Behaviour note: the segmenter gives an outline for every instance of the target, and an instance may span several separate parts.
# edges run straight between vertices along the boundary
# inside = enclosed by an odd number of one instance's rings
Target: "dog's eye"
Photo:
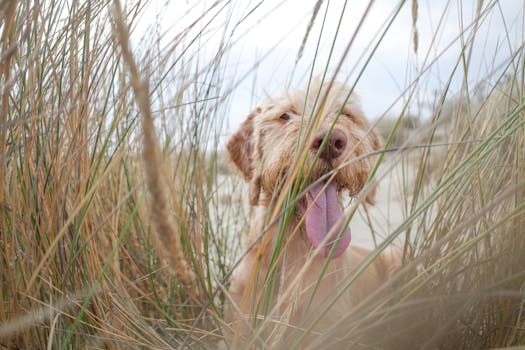
[[[343,113],[343,115],[353,121],[355,120],[355,118],[353,114],[349,113]]]
[[[280,118],[281,119],[287,121],[291,118],[289,114],[287,113],[285,113],[281,115]]]

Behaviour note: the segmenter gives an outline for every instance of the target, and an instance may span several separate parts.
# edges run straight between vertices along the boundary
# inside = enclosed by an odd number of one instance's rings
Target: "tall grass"
[[[223,315],[229,275],[243,252],[240,244],[248,221],[242,179],[231,172],[220,145],[232,96],[240,81],[229,77],[230,53],[237,24],[228,21],[236,3],[203,4],[205,13],[170,38],[153,27],[142,40],[133,41],[127,50],[128,35],[134,36],[147,3],[139,2],[121,5],[105,1],[38,3],[11,1],[0,4],[1,106],[0,113],[0,348],[215,348],[231,330]],[[421,86],[419,80],[435,63],[428,60],[401,96],[407,103],[385,134],[387,155],[378,166],[376,177],[386,176],[392,163],[408,175],[403,182],[405,217],[362,266],[398,237],[404,237],[405,265],[392,280],[322,335],[311,338],[303,330],[313,330],[316,324],[306,324],[292,336],[265,337],[275,325],[271,304],[267,307],[268,319],[257,322],[252,338],[255,346],[303,348],[487,348],[525,344],[525,241],[522,236],[525,223],[525,142],[523,46],[509,48],[509,61],[478,85],[468,79],[471,49],[480,23],[498,9],[498,2],[480,3],[478,13],[465,25],[453,75],[464,75],[463,87],[453,93],[446,83],[432,107],[430,119],[420,121],[412,131],[402,127]],[[143,163],[143,118],[152,115],[157,135]],[[281,203],[291,203],[299,189],[291,183],[282,192]],[[365,70],[382,38],[381,32],[361,62]],[[218,46],[217,54],[207,60],[208,45]],[[283,247],[278,245],[273,253],[278,265]],[[275,206],[274,219],[284,212],[283,205]],[[217,28],[221,29],[220,42],[211,42]],[[337,73],[343,62],[330,57]],[[337,288],[350,288],[354,275]],[[419,23],[415,3],[414,24]],[[314,14],[324,11],[319,3]],[[277,275],[267,279],[270,285]]]
[[[119,348],[165,348],[186,342],[192,344],[202,337],[202,328],[206,325],[206,335],[213,335],[219,321],[222,291],[207,310],[190,339],[186,337],[206,300],[187,293],[187,281],[169,271],[155,248],[151,230],[156,229],[158,205],[147,198],[144,167],[141,160],[142,136],[140,116],[131,87],[133,78],[128,74],[114,30],[116,23],[111,1],[53,3],[10,2],[2,15],[2,161],[0,238],[1,244],[0,345],[10,348],[75,348],[96,347]],[[234,252],[237,240],[230,237],[231,218],[242,217],[239,206],[233,206],[222,214],[212,209],[219,206],[222,194],[217,191],[219,179],[217,147],[221,122],[219,96],[223,96],[221,56],[201,67],[190,59],[199,49],[188,36],[167,43],[159,32],[148,37],[152,44],[136,54],[143,64],[139,74],[149,81],[152,113],[156,119],[165,121],[164,136],[157,139],[162,147],[162,168],[158,169],[166,186],[158,191],[169,199],[170,209],[161,213],[174,223],[188,261],[203,293],[211,298],[212,287],[228,272],[230,262],[224,251]],[[125,25],[134,29],[145,4],[138,2],[123,9]],[[179,48],[185,48],[188,56],[180,54]]]

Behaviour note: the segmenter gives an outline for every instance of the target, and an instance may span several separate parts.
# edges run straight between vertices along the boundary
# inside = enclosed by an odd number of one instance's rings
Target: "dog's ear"
[[[232,135],[227,144],[227,149],[231,159],[236,166],[242,173],[247,182],[252,179],[254,170],[253,168],[254,146],[253,123],[254,114],[250,114],[247,118],[241,125],[238,131]]]
[[[372,147],[373,151],[378,151],[382,149],[384,144],[382,137],[377,134],[372,130],[369,130],[368,136],[370,139],[370,143]],[[377,190],[378,185],[377,184],[377,180],[373,179],[369,189],[365,198],[365,203],[369,205],[375,205],[376,202],[375,197]]]
[[[257,160],[260,164],[260,154],[255,154],[255,139],[253,121],[255,114],[251,113],[241,125],[238,131],[228,140],[227,148],[231,159],[236,166],[242,173],[246,181],[250,182],[250,205],[258,205],[261,188],[261,169],[255,169],[255,163]],[[255,111],[260,113],[260,108]]]
[[[373,150],[376,151],[377,151],[381,150],[384,146],[383,138],[372,130],[370,130],[369,133],[369,137],[371,138],[371,142]]]

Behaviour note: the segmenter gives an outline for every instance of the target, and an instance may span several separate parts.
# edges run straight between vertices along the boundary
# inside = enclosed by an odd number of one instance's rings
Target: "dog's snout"
[[[326,160],[334,159],[340,156],[344,151],[346,147],[347,143],[347,137],[341,130],[337,129],[333,129],[330,134],[329,130],[323,129],[316,134],[311,147],[312,151],[316,153],[319,152],[324,140],[328,137],[325,144],[320,153],[320,157]]]

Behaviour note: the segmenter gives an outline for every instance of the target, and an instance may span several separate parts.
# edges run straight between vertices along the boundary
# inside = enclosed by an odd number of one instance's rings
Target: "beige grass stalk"
[[[157,140],[151,113],[151,106],[149,96],[149,88],[147,82],[141,78],[129,44],[129,33],[123,18],[120,0],[115,0],[114,5],[115,33],[121,48],[123,58],[130,74],[131,83],[139,109],[142,115],[143,137],[143,155],[145,166],[147,185],[152,198],[151,202],[154,226],[153,235],[153,240],[158,252],[169,265],[189,296],[197,300],[200,294],[194,274],[184,256],[180,234],[171,221],[168,210],[167,199],[165,193],[167,189],[161,176],[160,147]]]
[[[418,2],[417,0],[413,0],[412,2],[411,13],[412,17],[413,35],[413,50],[416,55],[418,51],[419,41],[419,37],[417,28],[418,10]]]
[[[1,69],[0,74],[0,79],[3,83],[4,89],[1,96],[0,119],[0,210],[5,210],[4,205],[5,202],[4,197],[5,187],[4,189],[5,165],[7,161],[6,142],[6,138],[7,128],[5,127],[8,113],[8,103],[9,97],[7,85],[10,80],[10,62],[14,52],[13,47],[14,41],[13,37],[14,33],[13,29],[16,10],[16,1],[12,1],[6,5],[2,36],[1,41],[2,44],[0,62]],[[4,237],[3,245],[7,247],[7,240],[3,234],[6,226],[4,214],[0,217],[0,237]],[[0,301],[0,319],[5,319],[6,315],[6,311],[4,308],[4,303]],[[0,288],[0,300],[4,300],[3,288]]]

